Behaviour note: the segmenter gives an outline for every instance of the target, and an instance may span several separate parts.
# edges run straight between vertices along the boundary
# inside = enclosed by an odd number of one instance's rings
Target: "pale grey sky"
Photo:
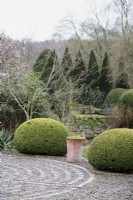
[[[58,26],[60,21],[64,18],[69,15],[73,16],[78,22],[83,22],[81,21],[85,20],[91,10],[91,5],[97,4],[96,5],[97,9],[101,9],[103,2],[106,2],[110,0],[0,0],[0,31],[3,31],[8,35],[15,39],[30,38],[34,40],[41,41],[43,41],[51,38],[52,34],[56,31],[56,27]]]

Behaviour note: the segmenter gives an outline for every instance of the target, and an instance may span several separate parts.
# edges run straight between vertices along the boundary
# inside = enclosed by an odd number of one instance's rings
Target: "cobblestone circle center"
[[[93,175],[89,173],[86,169],[77,165],[70,164],[65,162],[58,161],[49,159],[44,156],[22,156],[15,155],[5,154],[2,158],[1,189],[1,200],[15,200],[46,199],[64,193],[69,192],[78,188],[82,187],[94,179]]]

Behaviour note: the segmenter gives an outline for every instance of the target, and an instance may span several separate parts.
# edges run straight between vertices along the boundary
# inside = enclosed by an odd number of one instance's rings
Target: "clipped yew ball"
[[[112,90],[111,90],[106,97],[104,103],[105,106],[109,106],[118,104],[120,98],[125,91],[127,91],[127,89],[121,88],[116,88]]]
[[[129,172],[133,171],[133,129],[121,128],[117,128],[119,129],[111,129],[104,132],[97,136],[91,143],[88,149],[88,160],[90,164],[94,167],[98,169],[103,170],[118,172]]]
[[[119,103],[121,105],[125,107],[125,108],[129,106],[129,107],[133,108],[133,89],[131,89],[126,91],[125,91],[120,98]]]
[[[65,126],[61,123],[55,120],[47,118],[36,118],[27,121],[20,125],[16,130],[14,136],[14,143],[17,150],[22,153],[33,154],[43,154],[57,156],[65,155],[67,150],[66,145],[66,137],[68,136],[69,132]]]
[[[121,98],[120,96],[119,105],[119,109],[121,112],[122,117],[126,127],[131,128],[133,128],[133,89],[129,89],[131,90],[128,90],[122,94]]]

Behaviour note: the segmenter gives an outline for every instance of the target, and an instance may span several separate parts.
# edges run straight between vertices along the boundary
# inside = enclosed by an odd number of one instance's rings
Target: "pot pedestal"
[[[77,162],[81,162],[82,152],[83,145],[84,143],[84,139],[78,139],[70,138],[65,139],[67,140],[67,162],[73,162],[71,163]]]

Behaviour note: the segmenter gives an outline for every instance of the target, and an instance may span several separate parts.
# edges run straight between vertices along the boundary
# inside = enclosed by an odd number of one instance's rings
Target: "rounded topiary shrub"
[[[123,128],[119,128],[117,129],[111,129],[104,132],[97,136],[91,143],[88,149],[88,157],[89,163],[95,167],[95,168],[103,170],[115,171],[120,172],[125,171],[129,172],[133,170],[133,130],[131,129]]]
[[[121,113],[125,126],[129,128],[133,128],[133,89],[131,89],[126,91],[125,91],[120,98],[119,103],[119,108],[121,112]]]
[[[126,91],[128,90],[126,89],[120,88],[116,88],[112,90],[111,90],[106,97],[104,103],[105,106],[109,106],[118,104],[120,98],[122,94]]]
[[[123,105],[125,107],[129,106],[133,108],[133,89],[132,89],[125,91],[121,96],[119,102],[119,104]]]
[[[119,101],[119,105],[122,105],[124,107],[128,107],[128,106],[132,108],[133,108],[133,89],[129,90],[128,90],[124,92],[121,96]]]
[[[22,153],[38,154],[55,155],[62,155],[66,154],[66,137],[68,136],[69,132],[65,126],[61,123],[55,120],[47,118],[36,118],[27,121],[20,125],[16,130],[14,136],[14,143],[17,150]]]

